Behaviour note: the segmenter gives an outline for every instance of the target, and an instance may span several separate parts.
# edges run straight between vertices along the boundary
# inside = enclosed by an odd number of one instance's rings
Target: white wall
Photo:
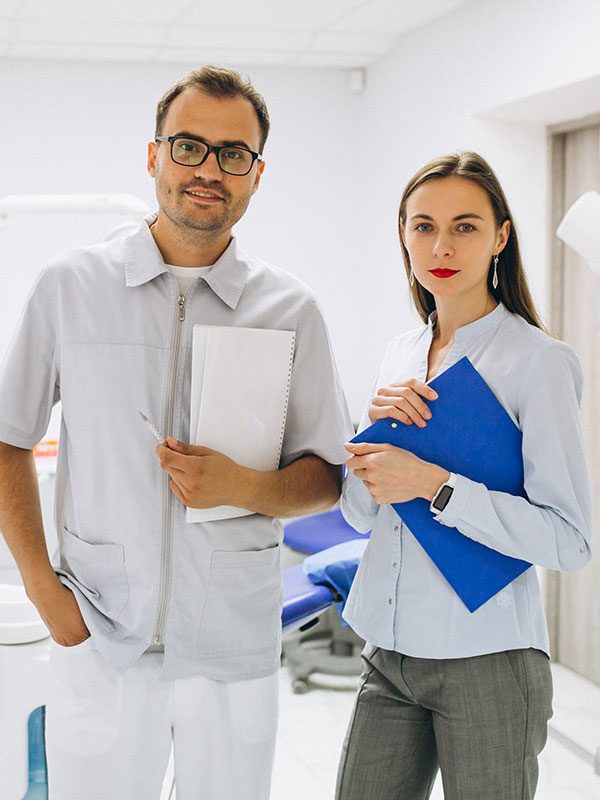
[[[324,308],[353,417],[358,417],[387,340],[418,322],[408,302],[396,231],[397,206],[404,185],[418,167],[431,157],[457,149],[474,148],[488,158],[502,180],[518,225],[531,284],[542,312],[547,309],[549,251],[547,125],[600,111],[600,8],[597,0],[477,0],[402,37],[391,54],[368,70],[366,91],[358,96],[350,95],[344,70],[249,68],[250,77],[267,98],[273,122],[264,181],[237,233],[250,250],[299,275],[315,289]],[[0,193],[98,191],[132,192],[153,205],[153,186],[145,171],[146,142],[153,130],[153,114],[158,95],[192,65],[151,65],[6,61],[0,62],[2,78],[3,146],[0,150]],[[4,265],[0,232],[0,276],[16,266]]]
[[[374,200],[357,219],[361,219],[363,239],[362,260],[368,261],[375,246],[377,279],[373,284],[366,323],[371,333],[371,353],[383,347],[382,342],[415,323],[402,276],[402,289],[396,291],[396,273],[404,274],[397,242],[395,214],[404,185],[417,169],[432,157],[460,149],[476,149],[489,160],[503,184],[516,219],[530,283],[540,309],[545,317],[548,305],[549,236],[548,195],[550,183],[546,126],[600,111],[600,4],[595,0],[505,0],[501,3],[488,0],[475,0],[448,15],[401,37],[391,55],[369,69],[366,93],[361,111],[361,137],[371,145],[363,167]],[[369,346],[363,346],[361,356],[367,358]]]
[[[247,71],[268,102],[273,127],[265,151],[266,167],[261,187],[236,231],[247,249],[298,275],[316,290],[331,328],[335,351],[344,351],[347,313],[340,313],[339,296],[353,297],[354,288],[347,278],[346,254],[355,251],[361,234],[356,228],[352,205],[356,187],[353,172],[359,100],[350,93],[344,71],[311,69],[254,68]],[[3,145],[0,149],[0,196],[17,193],[123,192],[135,194],[154,208],[154,186],[146,171],[146,143],[153,137],[155,105],[164,91],[194,65],[144,65],[82,62],[22,61],[0,60]],[[42,231],[36,225],[42,220],[30,218],[31,230],[24,218],[11,218],[12,233],[0,231],[0,356],[27,287],[42,261],[65,249],[96,239],[109,223],[97,218],[84,224],[73,217],[46,219]],[[345,384],[356,387],[361,402],[365,391],[360,375],[355,375],[351,362],[345,359]]]

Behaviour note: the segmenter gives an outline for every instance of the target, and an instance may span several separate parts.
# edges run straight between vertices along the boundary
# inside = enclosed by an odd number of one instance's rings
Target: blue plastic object
[[[335,601],[341,615],[361,559],[368,543],[363,535],[360,540],[354,539],[334,546],[309,556],[303,562],[303,571],[314,584],[331,587],[341,599]]]
[[[300,564],[286,569],[283,573],[284,595],[284,602],[282,612],[282,626],[284,634],[287,630],[292,630],[305,622],[309,621],[332,605],[334,598],[331,589],[324,586],[317,586],[308,579],[303,570],[304,565]]]
[[[525,497],[522,451],[522,434],[468,358],[464,357],[429,384],[440,396],[431,403],[432,418],[425,428],[397,423],[390,419],[379,420],[352,440],[356,442],[389,443],[410,451],[421,458],[485,485],[488,489]],[[393,504],[394,508],[469,610],[473,612],[531,566],[528,562],[501,554],[461,534],[458,529],[442,525],[435,520],[426,500],[418,498],[409,502]]]
[[[33,710],[28,719],[28,766],[29,782],[28,791],[22,800],[47,800],[48,796],[46,755],[45,754],[45,705]]]
[[[356,539],[364,539],[365,535],[357,532],[346,522],[339,510],[331,511],[312,515],[288,524],[284,530],[284,543],[291,548],[301,553],[312,554],[349,540]]]

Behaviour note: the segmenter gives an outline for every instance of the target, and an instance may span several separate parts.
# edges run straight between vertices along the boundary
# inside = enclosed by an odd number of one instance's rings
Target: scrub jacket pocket
[[[124,610],[129,600],[129,590],[125,567],[124,546],[114,543],[91,543],[80,538],[65,528],[62,528],[61,557],[62,574],[77,587],[95,608],[112,621],[116,621]]]
[[[207,594],[197,638],[197,652],[201,655],[222,655],[257,652],[271,648],[277,643],[280,631],[281,585],[280,546],[258,551],[213,551]]]

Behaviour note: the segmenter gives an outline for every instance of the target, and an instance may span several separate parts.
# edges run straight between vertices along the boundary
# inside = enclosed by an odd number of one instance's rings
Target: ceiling
[[[87,0],[0,0],[0,57],[155,62],[198,62],[231,65],[273,65],[352,68],[365,67],[383,57],[392,47],[399,35],[453,11],[468,0],[219,0]]]

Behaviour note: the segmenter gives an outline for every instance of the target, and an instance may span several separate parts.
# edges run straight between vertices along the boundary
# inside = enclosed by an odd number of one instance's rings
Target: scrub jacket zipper
[[[172,505],[173,501],[169,486],[169,477],[166,473],[163,492],[163,516],[160,589],[157,622],[152,642],[155,647],[163,644],[164,628],[171,588],[172,558]],[[186,301],[197,285],[197,280],[191,284],[183,295],[178,292],[177,301],[177,309],[174,329],[169,370],[169,392],[166,413],[166,431],[172,431],[173,420],[180,351],[181,331],[185,319]],[[176,281],[176,277],[172,276],[172,280]]]

